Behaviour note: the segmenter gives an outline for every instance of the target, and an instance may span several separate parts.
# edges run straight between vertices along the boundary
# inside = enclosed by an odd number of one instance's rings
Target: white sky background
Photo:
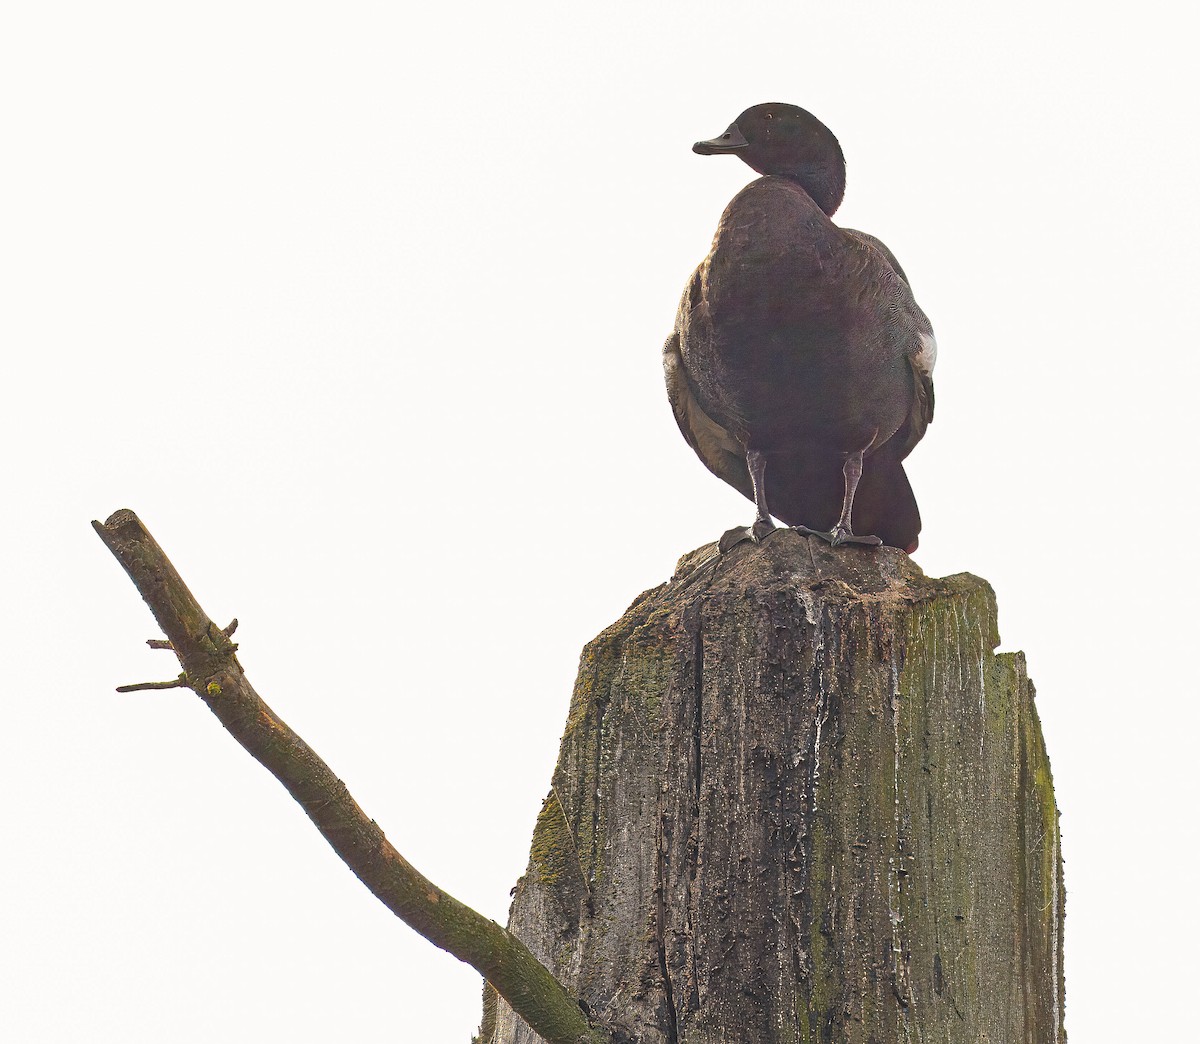
[[[842,223],[877,234],[897,253],[939,335],[938,418],[908,465],[926,523],[917,560],[931,576],[969,569],[996,586],[1005,648],[1027,651],[1056,780],[1067,859],[1067,1027],[1076,1041],[1183,1040],[1194,1027],[1196,846],[1195,495],[1197,83],[1193,32],[1158,4],[963,4],[733,5],[459,5],[407,16],[394,4],[207,4],[25,4],[0,26],[5,407],[2,412],[4,724],[0,745],[8,838],[0,876],[0,1032],[11,1041],[467,1041],[478,1020],[479,977],[396,922],[340,863],[283,791],[186,691],[115,696],[114,685],[174,676],[171,655],[146,649],[153,619],[87,523],[128,505],[140,514],[215,619],[240,618],[241,659],[261,694],[327,759],[407,858],[452,893],[503,923],[553,765],[580,648],[688,551],[751,516],[752,506],[705,471],[677,433],[661,385],[659,353],[685,279],[706,251],[724,204],[754,174],[737,160],[690,153],[753,102],[784,99],[811,109],[839,135],[850,165]]]

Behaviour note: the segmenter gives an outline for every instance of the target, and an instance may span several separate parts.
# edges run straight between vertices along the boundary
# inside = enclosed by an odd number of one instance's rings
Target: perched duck
[[[889,249],[872,235],[836,226],[831,219],[844,197],[845,160],[833,132],[808,112],[790,104],[768,103],[747,108],[721,136],[692,146],[701,155],[735,154],[762,176],[737,194],[723,213],[710,252],[686,286],[663,358],[668,394],[679,428],[704,465],[756,504],[757,518],[751,526],[732,529],[720,539],[722,552],[743,540],[762,541],[774,527],[771,516],[835,546],[850,542],[915,550],[921,525],[916,501],[901,462],[923,436],[935,407],[931,375],[937,350],[930,323],[913,298],[906,275]]]

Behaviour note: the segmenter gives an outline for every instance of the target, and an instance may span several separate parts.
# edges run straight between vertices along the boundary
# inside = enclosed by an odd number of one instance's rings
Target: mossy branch
[[[93,522],[93,527],[130,577],[168,639],[183,668],[186,684],[203,700],[233,737],[282,783],[348,867],[395,914],[431,942],[478,970],[538,1034],[551,1044],[611,1044],[611,1034],[590,1024],[579,1003],[515,936],[432,884],[401,856],[322,759],[266,705],[246,679],[229,637],[234,627],[222,629],[210,620],[150,533],[131,510],[118,510],[105,523]]]

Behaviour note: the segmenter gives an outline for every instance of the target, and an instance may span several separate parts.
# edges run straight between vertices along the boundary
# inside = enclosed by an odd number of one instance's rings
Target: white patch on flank
[[[924,373],[929,374],[933,372],[937,357],[937,347],[936,340],[932,333],[923,333],[918,334],[921,347],[915,357],[916,364]]]

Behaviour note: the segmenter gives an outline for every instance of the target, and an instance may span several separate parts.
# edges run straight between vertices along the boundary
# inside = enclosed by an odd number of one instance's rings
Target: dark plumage
[[[733,153],[763,175],[736,195],[723,214],[711,250],[686,287],[664,356],[668,396],[683,435],[709,470],[757,503],[758,515],[753,527],[732,530],[721,539],[722,551],[745,539],[761,540],[773,527],[770,516],[836,544],[880,542],[914,551],[921,524],[917,505],[901,463],[922,436],[933,415],[932,370],[936,352],[931,325],[914,300],[904,273],[887,247],[870,235],[834,225],[830,218],[842,200],[846,164],[834,134],[804,109],[784,104],[763,104],[747,109],[721,137],[693,146],[699,154]]]

